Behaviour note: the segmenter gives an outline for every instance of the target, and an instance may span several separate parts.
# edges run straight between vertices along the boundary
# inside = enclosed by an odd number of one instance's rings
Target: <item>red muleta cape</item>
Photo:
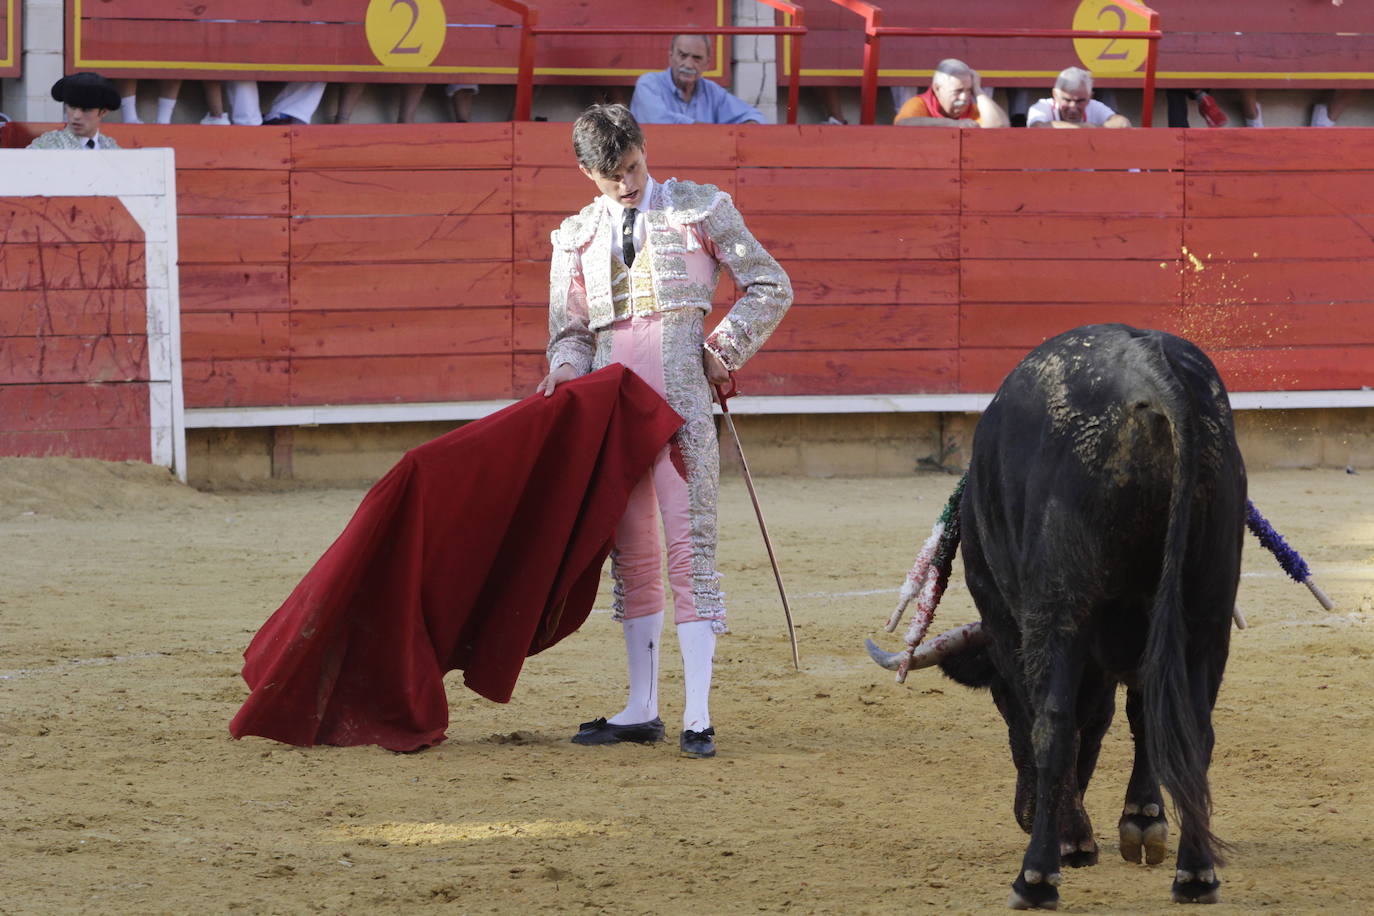
[[[253,692],[229,725],[232,736],[257,735],[300,746],[377,744],[394,751],[413,751],[443,742],[449,716],[442,676],[461,668],[466,686],[492,701],[508,702],[525,657],[546,649],[577,629],[590,612],[614,532],[631,490],[683,421],[652,388],[619,363],[558,387],[552,397],[536,395],[412,450],[369,491],[343,532],[256,635],[245,653],[243,676]]]

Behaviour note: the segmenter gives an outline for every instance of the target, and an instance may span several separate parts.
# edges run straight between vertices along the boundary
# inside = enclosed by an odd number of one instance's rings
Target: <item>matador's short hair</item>
[[[632,149],[644,147],[644,136],[639,124],[628,108],[620,104],[598,104],[590,107],[575,121],[573,128],[573,148],[578,164],[595,174],[611,175]]]

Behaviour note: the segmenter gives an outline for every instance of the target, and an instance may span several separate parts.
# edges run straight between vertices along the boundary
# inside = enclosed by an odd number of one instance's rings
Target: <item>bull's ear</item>
[[[975,649],[946,657],[940,661],[939,666],[947,677],[964,686],[977,689],[989,688],[998,676],[990,654],[984,645]]]

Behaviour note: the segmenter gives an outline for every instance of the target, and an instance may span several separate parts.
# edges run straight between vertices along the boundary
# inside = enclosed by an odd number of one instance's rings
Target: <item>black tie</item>
[[[94,139],[88,139],[85,146],[89,149],[95,149],[96,145]]]
[[[634,226],[638,212],[636,208],[627,208],[624,213],[622,236],[622,251],[624,261],[627,267],[632,267],[635,258],[634,233]]]

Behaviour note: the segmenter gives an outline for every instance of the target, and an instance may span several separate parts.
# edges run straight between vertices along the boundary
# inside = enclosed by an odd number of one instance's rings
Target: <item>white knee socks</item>
[[[678,637],[684,668],[685,701],[683,719],[683,730],[702,731],[711,725],[708,703],[716,638],[709,619],[677,624]]]
[[[657,690],[661,634],[664,615],[661,611],[650,615],[626,619],[623,624],[629,679],[629,697],[625,709],[608,720],[611,724],[624,725],[647,722],[659,717]]]

